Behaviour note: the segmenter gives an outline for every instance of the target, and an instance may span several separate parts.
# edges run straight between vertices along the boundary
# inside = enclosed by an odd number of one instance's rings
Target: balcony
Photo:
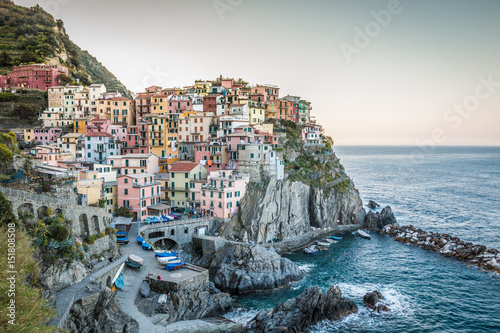
[[[106,151],[106,149],[104,148],[98,148],[93,150],[95,151],[93,152],[100,153],[105,153]]]
[[[189,192],[190,189],[189,188],[177,187],[171,187],[167,190],[177,192]]]
[[[139,183],[137,182],[133,183],[133,187],[136,188],[148,187],[149,186],[161,185],[162,184],[158,181],[154,181],[152,182]]]

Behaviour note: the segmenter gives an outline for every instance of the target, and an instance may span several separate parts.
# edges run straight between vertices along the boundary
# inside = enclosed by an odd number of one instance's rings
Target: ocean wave
[[[399,291],[397,287],[389,285],[365,284],[360,284],[338,283],[344,297],[354,300],[358,305],[361,308],[365,309],[362,299],[365,294],[372,291],[377,290],[381,293],[384,298],[381,302],[386,305],[391,311],[381,314],[384,315],[409,316],[413,315],[415,307],[412,300],[409,296],[405,295]],[[368,312],[373,313],[370,309]]]
[[[316,264],[309,263],[306,263],[302,264],[298,264],[300,270],[301,270],[307,273],[311,272],[314,269],[315,265]]]

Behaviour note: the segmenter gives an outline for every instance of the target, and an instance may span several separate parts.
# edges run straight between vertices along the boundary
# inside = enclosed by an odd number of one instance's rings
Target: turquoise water
[[[316,256],[310,256],[300,253],[286,255],[308,273],[305,279],[286,288],[272,292],[238,297],[239,309],[229,314],[229,318],[242,321],[249,319],[260,310],[273,308],[279,303],[300,293],[309,285],[318,285],[326,289],[330,284],[339,285],[344,295],[358,303],[359,312],[339,322],[323,322],[313,327],[313,332],[500,332],[500,279],[496,276],[439,254],[409,245],[396,242],[388,236],[372,233],[372,240],[367,240],[345,233],[342,240]],[[348,173],[353,179],[365,203],[369,198],[383,205],[391,205],[399,221],[404,224],[413,224],[425,230],[445,232],[460,238],[500,249],[500,221],[498,217],[500,194],[500,148],[440,148],[431,153],[418,155],[418,149],[407,147],[339,147],[336,151]],[[385,297],[391,311],[383,314],[374,314],[361,303],[364,293],[378,289]],[[416,157],[408,158],[413,153]]]

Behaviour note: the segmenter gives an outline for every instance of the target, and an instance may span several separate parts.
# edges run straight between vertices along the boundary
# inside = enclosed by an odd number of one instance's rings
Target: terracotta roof
[[[189,172],[199,165],[199,163],[191,162],[179,162],[181,161],[174,163],[170,171],[171,172]]]
[[[85,135],[87,137],[108,137],[113,138],[115,137],[107,133],[99,132],[90,132]]]
[[[112,98],[111,99],[111,100],[116,101],[131,101],[130,99],[123,97],[114,97]]]

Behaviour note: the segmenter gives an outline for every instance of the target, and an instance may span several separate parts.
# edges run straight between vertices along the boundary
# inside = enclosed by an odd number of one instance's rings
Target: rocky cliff
[[[65,326],[70,332],[88,333],[93,332],[111,333],[118,332],[128,333],[139,332],[139,323],[123,311],[119,302],[117,301],[114,293],[106,289],[97,294],[77,301],[70,310],[70,314]]]
[[[266,248],[259,246],[229,245],[215,255],[210,268],[214,275],[213,280],[216,287],[224,291],[234,294],[240,294],[258,291],[270,290],[287,285],[291,282],[301,280],[304,276],[304,274],[297,265],[288,259],[280,257],[273,248]]]
[[[284,239],[294,237],[308,231],[313,227],[325,228],[343,225],[359,225],[364,221],[365,212],[358,192],[347,177],[345,181],[334,180],[326,184],[322,188],[299,181],[294,181],[290,179],[280,180],[273,178],[263,182],[253,182],[248,185],[246,194],[240,204],[240,211],[225,228],[223,232],[226,237],[247,240],[268,242],[277,239]]]
[[[338,320],[352,313],[356,313],[359,310],[353,301],[343,298],[339,287],[330,286],[327,292],[323,293],[319,286],[307,288],[300,296],[290,299],[279,305],[273,310],[269,312],[262,311],[249,322],[250,327],[249,332],[304,332],[311,326],[323,320]]]

